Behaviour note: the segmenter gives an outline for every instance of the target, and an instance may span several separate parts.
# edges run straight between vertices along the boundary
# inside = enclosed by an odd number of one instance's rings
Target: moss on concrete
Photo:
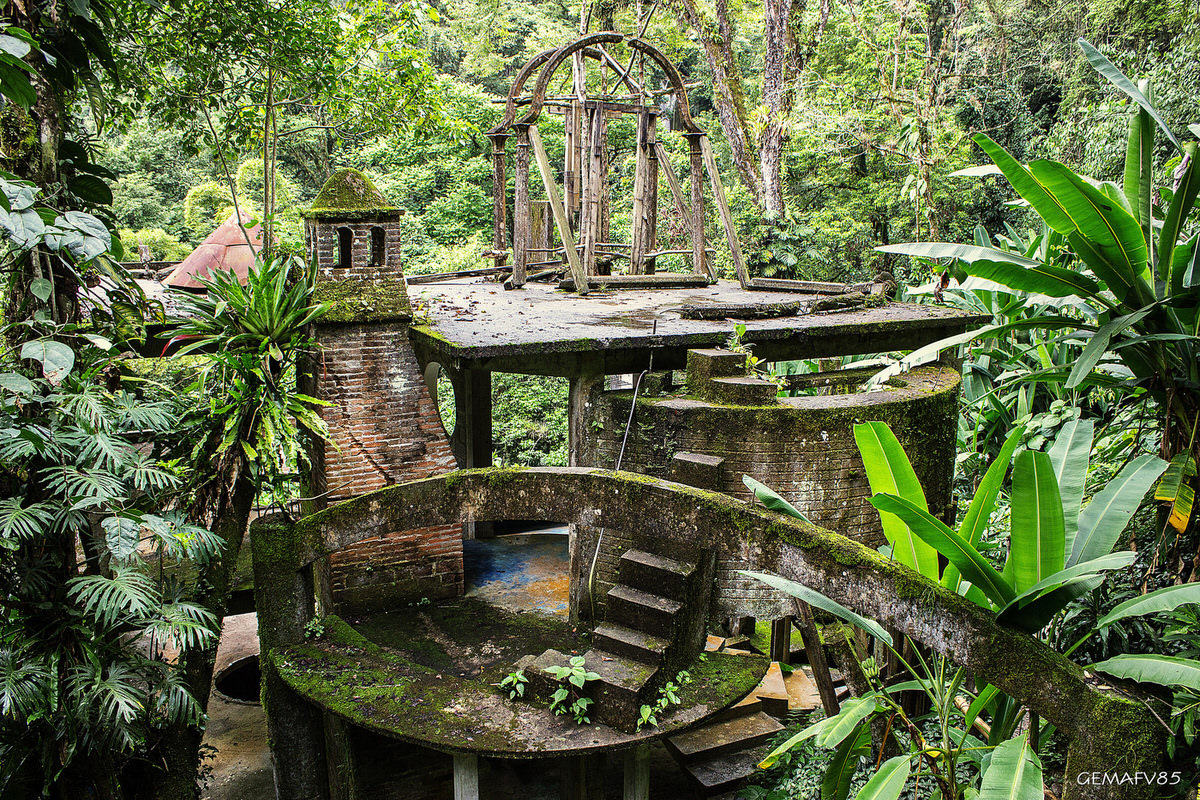
[[[365,174],[356,169],[346,168],[334,172],[325,183],[304,216],[319,219],[350,219],[397,215],[399,211],[395,206],[391,205]]]
[[[314,291],[314,302],[329,304],[329,309],[320,320],[320,324],[352,324],[368,322],[410,321],[412,317],[406,286],[402,278],[382,278],[374,280],[320,280]]]

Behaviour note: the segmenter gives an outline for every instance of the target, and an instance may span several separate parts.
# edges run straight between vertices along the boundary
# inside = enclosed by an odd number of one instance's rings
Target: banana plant
[[[1078,43],[1094,68],[1134,102],[1122,184],[1094,181],[1046,158],[1023,164],[983,133],[973,138],[1021,197],[1065,243],[1065,250],[1023,254],[985,244],[915,243],[886,246],[878,250],[931,259],[953,259],[966,274],[1008,287],[1080,304],[1088,311],[1082,320],[1076,315],[1046,315],[1038,327],[1075,337],[1084,343],[1078,359],[1064,377],[1064,388],[1076,388],[1101,376],[1126,378],[1156,401],[1163,414],[1162,456],[1176,464],[1155,493],[1158,500],[1170,504],[1169,523],[1181,534],[1193,526],[1196,467],[1200,452],[1200,236],[1194,233],[1200,180],[1196,141],[1181,142],[1154,107],[1148,85],[1135,85],[1095,48],[1081,39]],[[1156,127],[1178,152],[1172,187],[1154,187],[1153,158]],[[948,340],[912,356],[923,358],[954,343]],[[978,336],[995,336],[1008,326],[991,326],[973,333]]]

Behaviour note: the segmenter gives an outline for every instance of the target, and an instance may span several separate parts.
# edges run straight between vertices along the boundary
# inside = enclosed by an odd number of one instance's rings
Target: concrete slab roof
[[[745,341],[755,345],[755,355],[770,361],[912,349],[985,323],[987,318],[946,307],[900,303],[828,313],[806,313],[818,295],[742,290],[735,282],[723,281],[705,288],[597,291],[582,297],[532,282],[520,290],[506,291],[500,284],[465,280],[408,287],[413,300],[423,305],[427,319],[412,328],[411,338],[423,361],[503,372],[567,376],[588,373],[620,374],[646,369],[652,352],[656,370],[683,368],[688,348],[722,346],[739,321],[746,325]],[[687,306],[737,306],[799,302],[801,314],[767,319],[685,319],[680,312]]]

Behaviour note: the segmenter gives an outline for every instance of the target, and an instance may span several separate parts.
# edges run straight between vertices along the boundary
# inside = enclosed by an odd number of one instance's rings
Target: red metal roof
[[[250,237],[250,244],[237,222],[236,214],[231,214],[229,218],[219,226],[186,258],[175,267],[163,282],[171,288],[197,290],[205,288],[199,279],[209,277],[214,270],[233,272],[243,285],[247,282],[249,271],[262,246],[261,227],[257,225],[246,229]],[[242,218],[244,224],[249,224],[251,217],[243,211]]]

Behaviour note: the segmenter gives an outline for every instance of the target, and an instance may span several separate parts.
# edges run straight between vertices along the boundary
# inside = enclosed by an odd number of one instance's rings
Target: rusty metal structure
[[[742,288],[750,283],[709,139],[691,116],[686,88],[680,73],[661,51],[641,38],[614,32],[586,34],[556,49],[539,53],[519,72],[507,96],[503,120],[486,133],[492,142],[494,235],[490,254],[497,269],[505,266],[511,251],[512,286],[522,286],[533,268],[569,264],[570,280],[563,285],[583,294],[599,282],[610,288],[660,288],[704,285],[717,279],[704,233],[704,184],[706,172]],[[629,242],[614,241],[611,231],[607,132],[610,117],[632,114],[636,119],[636,161]],[[660,110],[655,99],[670,94],[676,106],[675,123],[688,143],[689,195],[685,191],[658,136]],[[690,236],[691,250],[658,250],[658,189],[660,177],[665,178],[677,210]],[[537,124],[546,108],[565,114],[565,151],[561,192]],[[656,258],[675,254],[691,256],[692,274],[655,273]],[[508,246],[507,150],[510,139],[515,141],[512,246]],[[571,70],[571,93],[561,96],[547,96],[554,78],[566,64]],[[530,194],[531,166],[538,171],[547,200],[533,201]],[[660,70],[667,88],[651,90],[645,79],[647,66]],[[623,65],[609,50],[615,46],[627,47],[631,59]],[[599,80],[588,81],[588,67],[599,70]]]

